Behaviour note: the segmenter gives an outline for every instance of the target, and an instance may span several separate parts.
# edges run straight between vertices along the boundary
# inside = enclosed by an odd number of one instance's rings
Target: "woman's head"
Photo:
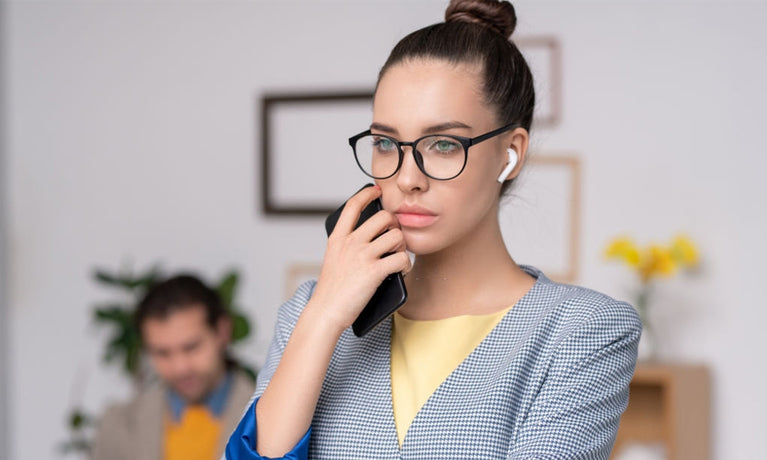
[[[431,253],[460,242],[464,238],[497,226],[497,207],[500,194],[508,187],[510,180],[499,185],[497,178],[509,161],[507,150],[511,147],[523,157],[526,151],[534,104],[534,94],[530,72],[520,53],[508,39],[516,22],[514,9],[508,2],[474,1],[452,1],[446,12],[447,22],[430,26],[410,34],[397,44],[380,73],[375,95],[372,132],[389,136],[395,140],[409,142],[435,133],[472,139],[510,124],[520,126],[470,146],[463,172],[449,180],[435,180],[422,173],[428,169],[426,155],[414,156],[410,147],[405,147],[400,169],[393,176],[378,181],[383,190],[384,208],[397,214],[404,231],[408,248],[417,254]],[[439,154],[449,143],[437,146]],[[510,177],[518,175],[520,163]]]
[[[520,126],[529,132],[532,126],[535,97],[532,75],[524,58],[510,38],[516,26],[517,19],[514,7],[508,1],[482,0],[452,0],[445,13],[445,22],[432,25],[413,32],[402,39],[391,52],[378,77],[378,84],[391,67],[412,60],[440,60],[455,64],[477,66],[481,70],[480,79],[482,101],[494,109],[499,126],[513,124]]]

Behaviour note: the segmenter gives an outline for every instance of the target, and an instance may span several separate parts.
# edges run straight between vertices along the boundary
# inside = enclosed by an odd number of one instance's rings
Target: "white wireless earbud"
[[[518,156],[515,150],[509,147],[507,150],[509,158],[509,162],[505,168],[498,177],[497,181],[502,184],[507,178],[511,173],[517,164],[518,160]]]

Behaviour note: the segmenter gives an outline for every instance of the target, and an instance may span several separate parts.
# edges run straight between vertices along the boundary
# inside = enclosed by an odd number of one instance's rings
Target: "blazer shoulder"
[[[128,402],[112,405],[104,413],[98,422],[96,434],[92,448],[92,460],[120,460],[132,458],[142,458],[159,452],[163,413],[163,389],[159,386],[154,386],[138,395]],[[137,449],[141,452],[137,455]]]
[[[150,413],[161,415],[163,413],[164,401],[164,387],[158,384],[156,384],[137,395],[132,399],[126,402],[114,404],[107,409],[101,419],[101,424],[112,426],[118,426],[129,430],[136,425],[141,423]]]
[[[310,280],[303,283],[297,288],[292,297],[283,303],[278,310],[277,327],[285,331],[289,334],[295,326],[300,316],[311,297],[317,284],[316,280]]]
[[[134,405],[134,401],[115,404],[108,407],[100,418],[99,423],[100,431],[107,430],[114,430],[125,431],[130,424],[131,414],[133,411],[132,406]]]
[[[543,322],[557,331],[566,333],[585,328],[596,327],[622,331],[631,334],[639,333],[643,327],[636,309],[630,304],[624,301],[617,300],[605,294],[589,288],[573,285],[558,283],[546,279],[542,283],[536,297],[541,306],[545,306],[546,312]]]

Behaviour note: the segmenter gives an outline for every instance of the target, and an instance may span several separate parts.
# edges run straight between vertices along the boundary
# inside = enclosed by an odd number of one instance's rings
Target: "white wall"
[[[7,248],[6,243],[7,235],[6,188],[7,184],[5,164],[6,160],[5,147],[5,113],[4,109],[5,95],[4,91],[5,69],[5,5],[0,2],[0,370],[2,370],[0,374],[0,458],[7,458],[11,454],[8,450],[8,423],[9,419],[7,397],[9,380],[6,376],[8,367],[8,332],[7,277]]]
[[[130,393],[119,373],[98,366],[104,335],[89,321],[92,304],[111,297],[88,278],[92,268],[132,261],[139,269],[161,260],[168,269],[197,268],[214,277],[230,266],[241,267],[246,280],[239,298],[257,320],[257,336],[244,353],[259,362],[268,344],[277,306],[283,297],[284,269],[290,262],[322,260],[324,237],[321,218],[267,218],[259,214],[257,97],[265,90],[372,86],[379,67],[398,38],[415,28],[440,20],[446,1],[276,1],[252,2],[10,2],[6,7],[6,167],[8,208],[10,361],[1,378],[9,384],[11,460],[58,458],[53,446],[64,437],[64,415],[77,400],[94,412]],[[697,278],[672,280],[659,291],[656,321],[663,358],[708,363],[713,373],[714,446],[716,458],[749,459],[761,452],[767,405],[759,390],[767,374],[761,339],[766,316],[760,289],[767,227],[762,199],[767,189],[761,179],[767,166],[764,143],[767,67],[763,50],[767,35],[762,23],[767,7],[757,2],[548,2],[517,1],[520,34],[557,34],[564,47],[564,114],[557,129],[534,132],[536,149],[581,154],[584,170],[580,283],[626,298],[630,279],[619,267],[603,263],[599,252],[610,237],[626,231],[647,242],[686,230],[702,247],[706,268]]]

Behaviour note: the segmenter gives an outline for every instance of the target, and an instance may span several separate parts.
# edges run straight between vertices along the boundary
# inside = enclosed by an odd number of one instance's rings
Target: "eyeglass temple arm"
[[[470,145],[474,145],[488,139],[498,135],[504,132],[522,126],[516,123],[511,123],[492,131],[474,138],[470,138]]]
[[[349,138],[348,142],[351,147],[354,147],[355,144],[358,139],[364,136],[369,135],[373,132],[369,129],[365,131]]]

